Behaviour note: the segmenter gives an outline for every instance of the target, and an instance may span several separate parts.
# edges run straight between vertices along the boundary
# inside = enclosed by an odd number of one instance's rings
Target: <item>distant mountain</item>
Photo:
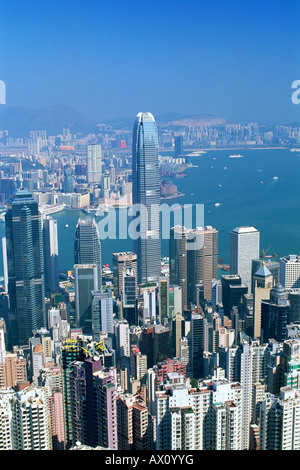
[[[63,128],[69,128],[72,133],[77,133],[82,132],[83,134],[96,133],[97,131],[96,123],[83,117],[79,112],[68,106],[58,104],[52,106],[36,109],[23,106],[17,107],[8,107],[0,108],[0,129],[7,130],[10,136],[19,137],[28,137],[31,130],[46,130],[48,135],[55,135],[62,132]]]
[[[227,120],[221,117],[203,114],[191,115],[170,112],[158,115],[154,115],[156,121],[158,126],[163,127],[190,126],[197,126],[210,125],[219,126],[227,124]],[[115,127],[121,128],[128,127],[132,130],[135,118],[126,118],[119,118],[107,120],[103,121],[107,124],[113,125]]]
[[[227,124],[227,120],[221,117],[204,114],[188,115],[184,115],[173,113],[167,113],[157,116],[156,120],[158,124],[162,127],[187,126],[187,127],[196,126],[196,127],[203,126],[221,126]]]

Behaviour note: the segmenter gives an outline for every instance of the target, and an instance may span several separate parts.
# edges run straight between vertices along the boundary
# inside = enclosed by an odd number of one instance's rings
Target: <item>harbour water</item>
[[[219,230],[219,258],[223,258],[224,263],[229,263],[229,235],[231,230],[237,226],[250,225],[255,227],[261,232],[261,251],[269,247],[268,256],[277,253],[278,257],[290,254],[300,254],[300,152],[292,152],[288,149],[240,150],[239,151],[227,150],[211,150],[197,156],[190,157],[190,162],[198,166],[185,169],[186,178],[173,178],[174,183],[185,196],[175,199],[162,201],[171,205],[175,203],[184,204],[204,204],[204,224],[213,226]],[[74,260],[73,252],[75,229],[78,218],[90,216],[79,210],[65,210],[52,215],[58,222],[59,264],[61,269],[72,269]],[[102,263],[112,265],[112,252],[132,250],[132,241],[128,239],[108,239],[102,240]],[[162,240],[162,256],[168,256],[168,240]],[[0,236],[4,236],[4,222],[0,223]],[[229,158],[229,155],[242,154],[240,158]],[[0,274],[3,273],[1,252]],[[95,219],[100,221],[101,217]]]

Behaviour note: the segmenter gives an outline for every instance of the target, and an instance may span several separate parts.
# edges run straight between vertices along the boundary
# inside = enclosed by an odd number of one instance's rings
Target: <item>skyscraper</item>
[[[93,330],[92,319],[92,291],[97,291],[98,285],[97,265],[93,264],[75,264],[74,267],[75,300],[75,305],[77,326],[82,329],[83,334],[87,335],[91,335]]]
[[[211,300],[211,280],[218,277],[218,231],[210,226],[204,228],[198,227],[195,229],[187,228],[179,225],[172,228],[170,234],[170,283],[174,285],[179,285],[182,289],[182,308],[187,308],[191,302],[199,306],[199,296],[197,292],[201,283],[203,284],[204,296],[207,300]]]
[[[27,346],[33,331],[46,326],[45,290],[44,281],[44,268],[41,220],[38,204],[29,192],[22,187],[15,192],[8,202],[5,218],[5,229],[7,246],[8,290],[10,305],[11,335],[12,345],[18,345]]]
[[[57,225],[57,220],[50,217],[48,217],[43,220],[43,230],[42,228],[43,236],[44,259],[45,267],[45,287],[46,293],[59,293],[59,276],[58,253],[58,248]]]
[[[136,287],[136,296],[137,294],[137,254],[130,252],[121,252],[117,253],[113,253],[112,258],[113,256],[113,275],[114,293],[116,297],[121,297],[122,293],[123,285],[123,272],[124,274],[123,268],[130,267],[135,272],[136,282],[135,281]]]
[[[134,239],[134,251],[137,255],[138,271],[138,283],[158,280],[161,270],[161,251],[160,228],[160,214],[159,210],[160,200],[160,186],[159,173],[158,150],[158,136],[156,123],[152,114],[148,112],[137,115],[133,131],[132,162],[132,172],[133,186],[132,190],[133,198],[133,204],[139,204],[139,210],[137,213],[139,220],[139,236]]]
[[[252,290],[252,281],[251,277],[252,273],[252,260],[259,258],[260,242],[260,234],[258,230],[253,227],[244,226],[246,227],[237,227],[230,232],[230,274],[236,274],[240,275],[242,282],[247,285],[250,293]]]
[[[86,156],[87,164],[87,182],[90,184],[101,184],[102,166],[102,149],[100,144],[91,144],[87,146],[87,158]]]
[[[280,259],[280,282],[284,288],[300,288],[300,256],[296,255],[290,255]]]
[[[74,264],[96,264],[98,273],[98,288],[100,289],[102,284],[101,265],[101,246],[98,228],[96,222],[94,218],[79,218],[76,227],[75,235],[74,252]]]

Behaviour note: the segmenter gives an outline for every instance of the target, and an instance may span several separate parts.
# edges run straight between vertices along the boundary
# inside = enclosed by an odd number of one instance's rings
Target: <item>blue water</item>
[[[193,157],[189,160],[199,168],[188,168],[184,179],[172,179],[179,189],[186,196],[169,200],[168,204],[204,204],[205,212],[204,225],[211,225],[219,230],[219,257],[224,259],[224,263],[229,263],[229,235],[231,230],[237,226],[248,225],[256,227],[261,233],[261,249],[266,249],[271,245],[268,254],[277,253],[279,257],[289,254],[300,254],[300,213],[299,209],[300,195],[300,152],[291,152],[287,149],[279,149],[250,150],[230,151],[221,150],[210,151],[198,157]],[[78,218],[86,216],[81,211],[69,210],[52,215],[58,222],[59,263],[61,269],[73,269],[73,249],[75,228]],[[132,243],[131,239],[123,240],[115,240],[107,239],[102,241],[102,264],[112,264],[112,252],[132,250]],[[162,240],[162,256],[168,256],[168,240]],[[243,158],[227,158],[230,154],[242,153]],[[4,237],[4,223],[0,224],[0,235]],[[215,203],[220,203],[220,207],[215,207]],[[2,253],[0,268],[2,273]],[[278,180],[273,180],[274,176],[278,176]]]

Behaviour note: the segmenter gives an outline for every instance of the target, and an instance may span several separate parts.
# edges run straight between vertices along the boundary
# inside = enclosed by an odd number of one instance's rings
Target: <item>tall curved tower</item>
[[[142,112],[137,114],[136,120],[134,125],[133,134],[132,162],[133,204],[140,204],[139,218],[140,222],[139,227],[140,236],[134,239],[134,251],[137,255],[138,281],[139,284],[149,281],[157,281],[160,275],[161,269],[161,250],[160,227],[160,213],[159,209],[160,199],[160,187],[158,153],[158,135],[156,123],[152,114],[148,112]]]

